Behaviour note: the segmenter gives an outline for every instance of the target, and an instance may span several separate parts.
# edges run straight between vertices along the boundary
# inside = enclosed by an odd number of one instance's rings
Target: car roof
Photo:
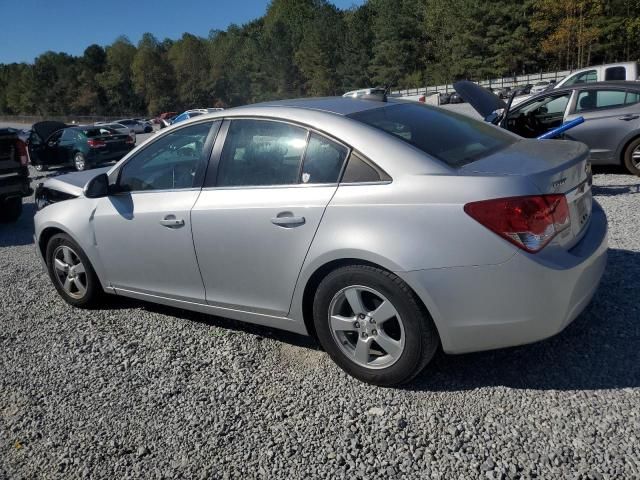
[[[591,89],[595,89],[612,88],[610,87],[629,89],[640,91],[640,82],[634,81],[601,81],[599,82],[592,82],[580,83],[567,86],[564,86],[545,92],[546,94],[554,92],[570,91],[570,90],[587,88]]]
[[[233,109],[237,110],[245,108],[266,107],[282,107],[299,108],[311,110],[317,110],[346,116],[352,114],[363,111],[375,109],[402,103],[404,101],[397,101],[392,98],[388,98],[386,102],[378,100],[365,99],[349,97],[317,97],[313,98],[291,99],[263,102]]]

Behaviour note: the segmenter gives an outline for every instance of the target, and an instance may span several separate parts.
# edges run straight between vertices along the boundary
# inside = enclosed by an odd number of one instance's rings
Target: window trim
[[[210,123],[210,127],[205,142],[202,153],[202,159],[203,166],[200,172],[196,172],[197,185],[189,188],[179,189],[165,189],[143,190],[120,191],[112,195],[119,195],[168,192],[180,192],[197,190],[201,190],[209,167],[209,162],[213,145],[221,130],[223,119],[217,118],[213,119],[209,118],[202,121],[185,124],[170,130],[154,138],[142,148],[129,157],[110,174],[115,176],[114,184],[119,185],[121,177],[122,171],[126,165],[157,142],[178,131],[198,125]],[[217,122],[219,128],[213,128]]]
[[[216,140],[209,162],[209,168],[201,190],[210,190],[243,189],[286,188],[308,188],[332,186],[339,186],[353,148],[344,142],[325,132],[309,125],[281,118],[266,116],[249,115],[241,116],[225,117]],[[217,186],[217,180],[222,152],[231,122],[235,120],[252,120],[267,121],[286,124],[296,127],[305,129],[307,133],[305,149],[300,162],[297,183],[276,185]],[[337,182],[325,183],[305,184],[301,182],[301,177],[302,169],[306,155],[308,144],[311,133],[314,133],[346,148],[347,150],[347,155],[343,163]]]

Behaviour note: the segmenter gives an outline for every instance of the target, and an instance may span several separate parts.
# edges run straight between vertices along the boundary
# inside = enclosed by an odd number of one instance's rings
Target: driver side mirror
[[[85,197],[90,198],[99,198],[108,196],[110,192],[108,175],[106,173],[102,173],[95,177],[90,180],[85,186],[83,190]]]

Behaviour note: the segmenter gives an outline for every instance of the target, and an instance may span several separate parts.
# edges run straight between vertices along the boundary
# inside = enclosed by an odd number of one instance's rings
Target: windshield
[[[350,117],[391,134],[454,168],[460,167],[514,143],[517,139],[501,129],[463,115],[453,113],[440,108],[411,103],[358,112],[350,115]]]

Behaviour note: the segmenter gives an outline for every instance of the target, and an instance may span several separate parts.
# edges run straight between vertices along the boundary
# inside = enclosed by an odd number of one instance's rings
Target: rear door
[[[195,248],[205,287],[207,302],[221,307],[274,315],[286,315],[289,311],[291,300],[298,275],[327,205],[336,191],[340,174],[349,150],[346,146],[299,126],[276,121],[252,119],[226,121],[222,131],[227,131],[223,145],[221,137],[214,150],[206,184],[192,211],[191,217]]]
[[[595,89],[583,88],[577,90],[575,100],[572,104],[570,113],[567,117],[567,121],[582,116],[586,122],[566,132],[565,138],[583,142],[591,148],[591,159],[597,163],[619,163],[620,159],[616,155],[619,147],[629,134],[640,129],[640,106],[638,93],[627,91],[623,89]]]

